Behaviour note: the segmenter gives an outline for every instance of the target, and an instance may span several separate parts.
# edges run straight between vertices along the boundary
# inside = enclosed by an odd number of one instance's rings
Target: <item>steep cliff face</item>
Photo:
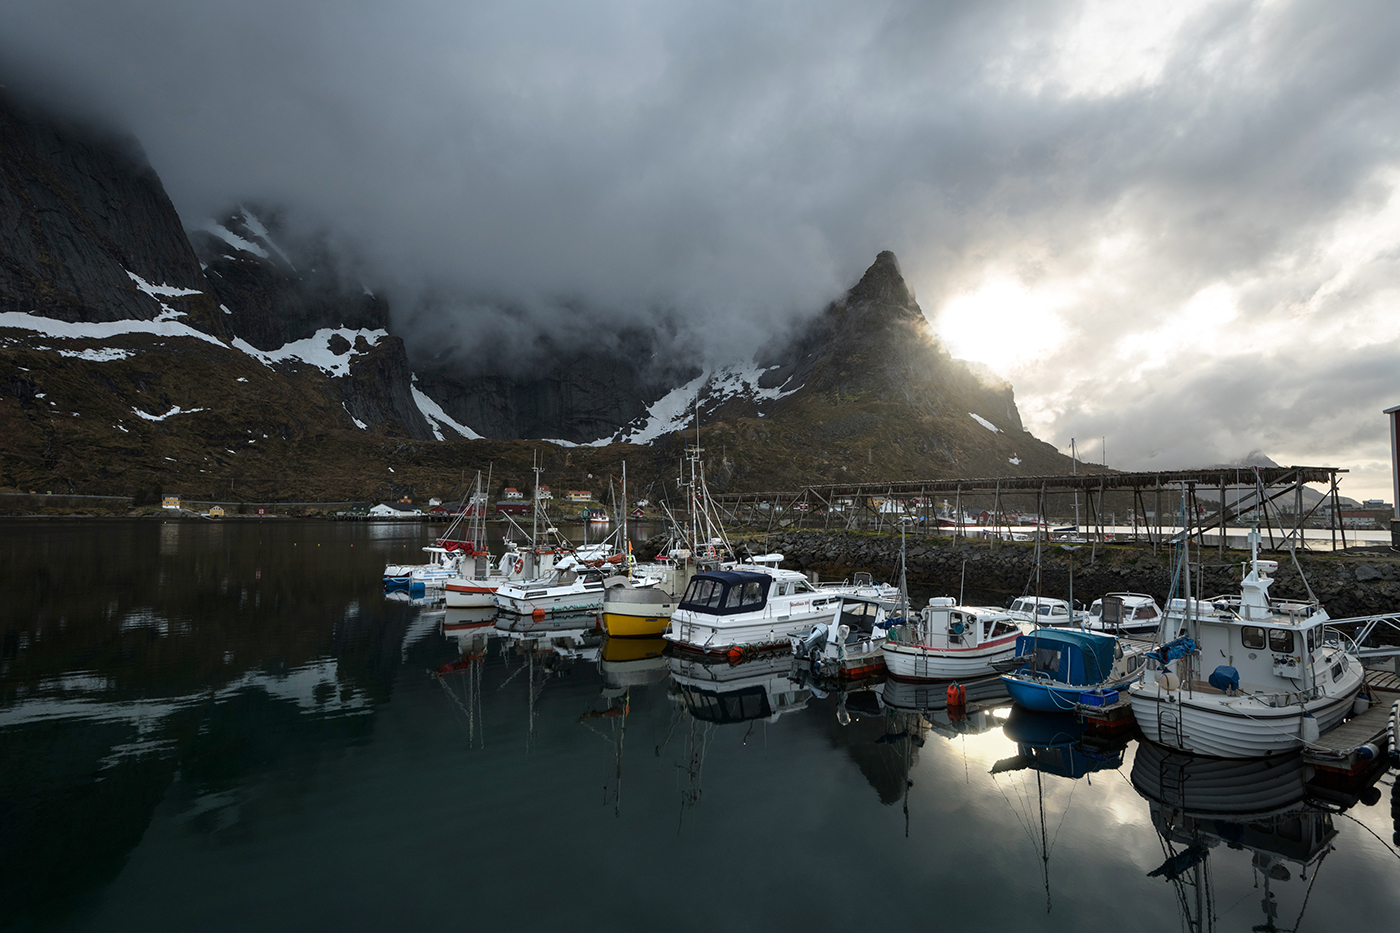
[[[0,90],[0,312],[32,313],[66,322],[103,322],[154,319],[173,310],[214,336],[223,334],[223,324],[206,296],[201,270],[173,207],[135,139],[63,121],[33,110]]]
[[[560,439],[578,444],[610,439],[625,425],[644,415],[647,405],[696,374],[694,367],[677,360],[674,365],[657,364],[655,341],[649,334],[633,330],[610,336],[607,347],[561,346],[548,337],[540,338],[539,357],[548,361],[542,372],[525,373],[499,368],[489,358],[475,361],[420,361],[416,366],[420,387],[452,416],[487,437]]]
[[[311,340],[318,352],[323,345],[332,360],[343,359],[347,364],[326,390],[341,406],[354,423],[421,440],[434,439],[435,433],[413,396],[412,375],[402,340],[389,334],[389,306],[364,284],[320,236],[296,238],[287,236],[276,211],[241,205],[221,218],[192,230],[189,235],[204,266],[208,286],[224,314],[229,332],[257,349],[280,357],[282,349]],[[307,364],[310,346],[299,358]]]
[[[255,206],[241,206],[219,219],[189,231],[190,240],[201,262],[214,295],[225,308],[229,330],[259,349],[271,350],[310,335],[323,328],[378,329],[389,331],[389,307],[349,270],[341,268],[343,262],[322,237],[292,238],[285,233],[278,212]]]

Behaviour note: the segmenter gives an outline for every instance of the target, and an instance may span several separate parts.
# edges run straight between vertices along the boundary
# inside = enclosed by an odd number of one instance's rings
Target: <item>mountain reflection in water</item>
[[[1386,927],[1400,905],[1400,861],[1391,849],[1390,776],[1349,794],[1321,787],[1294,759],[1251,764],[1202,762],[1010,709],[996,678],[967,684],[968,707],[948,709],[945,686],[872,681],[841,686],[807,679],[781,654],[733,665],[672,656],[661,639],[605,641],[591,616],[517,620],[384,595],[378,578],[386,560],[409,557],[429,536],[428,528],[301,523],[6,522],[0,529],[0,927],[22,929],[372,929],[431,926],[634,928],[661,922],[678,929],[774,929],[898,925],[1094,930],[1246,929],[1264,924]],[[831,857],[870,867],[878,899],[836,892],[820,881]]]

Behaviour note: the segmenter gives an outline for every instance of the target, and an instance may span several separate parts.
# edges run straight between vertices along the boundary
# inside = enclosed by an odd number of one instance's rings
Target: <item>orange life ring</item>
[[[513,563],[513,573],[519,574],[523,572],[524,566],[524,561],[522,557],[517,556]]]

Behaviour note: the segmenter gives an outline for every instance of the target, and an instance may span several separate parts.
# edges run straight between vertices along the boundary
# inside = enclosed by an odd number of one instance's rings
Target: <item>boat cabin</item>
[[[975,647],[1018,634],[1020,629],[1008,613],[997,608],[957,606],[951,597],[930,599],[929,604],[919,615],[915,624],[918,629],[918,643],[929,647],[966,648]]]
[[[1170,630],[1193,637],[1199,650],[1199,670],[1189,672],[1195,689],[1303,691],[1324,688],[1343,677],[1349,663],[1336,633],[1325,630],[1330,616],[1315,602],[1269,599],[1268,592],[1277,561],[1256,560],[1247,565],[1240,596],[1170,600],[1166,613]],[[1185,667],[1178,665],[1177,676],[1184,680]]]
[[[1092,603],[1088,613],[1088,625],[1109,629],[1134,628],[1154,628],[1160,623],[1162,614],[1155,600],[1150,595],[1131,593],[1110,593]]]
[[[1034,632],[1021,635],[1016,642],[1016,657],[1027,659],[1020,672],[1045,675],[1053,682],[1073,686],[1093,686],[1117,677],[1131,674],[1138,669],[1139,659],[1135,652],[1126,656],[1118,640],[1110,636],[1067,629],[1039,629]]]
[[[765,607],[771,586],[791,586],[793,582],[779,583],[766,573],[739,571],[712,571],[699,574],[693,577],[677,607],[677,611],[689,611],[715,615],[725,615],[760,611]]]
[[[1071,623],[1072,618],[1068,602],[1059,598],[1027,596],[1014,600],[1007,612],[1016,620],[1045,625],[1054,625],[1063,626]]]

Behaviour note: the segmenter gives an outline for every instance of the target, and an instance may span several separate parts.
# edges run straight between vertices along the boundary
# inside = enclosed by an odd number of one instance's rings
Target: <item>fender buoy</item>
[[[545,610],[542,608],[535,608],[532,612],[532,619],[539,620],[544,618],[546,614]]]
[[[959,683],[956,682],[949,685],[946,693],[947,701],[947,705],[951,707],[958,707],[965,706],[966,702],[966,692],[964,687]]]
[[[727,653],[727,659],[732,664],[739,664],[743,659],[743,649],[737,646],[732,646]]]

